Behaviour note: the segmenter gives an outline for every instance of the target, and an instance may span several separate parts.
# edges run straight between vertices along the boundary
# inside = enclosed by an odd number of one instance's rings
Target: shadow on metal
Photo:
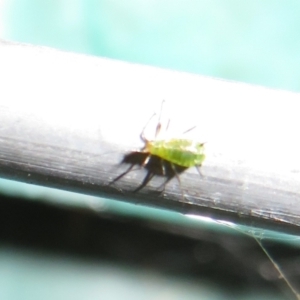
[[[181,184],[179,175],[189,168],[183,167],[169,162],[154,155],[150,155],[149,157],[149,153],[139,152],[131,152],[126,154],[120,164],[125,164],[130,166],[123,172],[118,176],[111,181],[110,184],[111,185],[115,183],[131,172],[137,170],[144,168],[147,172],[144,178],[141,183],[137,188],[133,190],[134,193],[139,191],[142,189],[156,176],[164,178],[164,181],[157,189],[159,193],[162,193],[165,189],[166,184],[170,181],[176,176],[181,189]],[[147,162],[148,156],[149,160]]]

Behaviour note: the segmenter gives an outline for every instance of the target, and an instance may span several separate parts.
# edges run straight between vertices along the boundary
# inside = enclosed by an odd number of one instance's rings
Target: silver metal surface
[[[248,225],[296,233],[300,233],[300,147],[298,132],[300,127],[299,108],[299,94],[210,78],[124,62],[63,52],[41,47],[0,42],[0,175],[6,178],[116,199],[170,209],[191,215],[202,216]],[[160,174],[160,161],[155,161],[147,168],[141,167],[143,157],[133,154],[126,158],[127,154],[143,146],[139,136],[142,129],[152,114],[159,111],[162,99],[166,100],[165,119],[171,118],[169,134],[180,133],[193,126],[198,126],[187,137],[206,143],[206,158],[201,169],[202,177],[193,168],[181,171],[179,184],[176,176]],[[111,183],[131,165],[134,169],[116,181]],[[146,132],[149,137],[155,130],[153,123]],[[170,180],[163,190],[163,182]]]

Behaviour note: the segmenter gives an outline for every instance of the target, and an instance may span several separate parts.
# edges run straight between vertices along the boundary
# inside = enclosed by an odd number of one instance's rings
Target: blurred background
[[[194,0],[164,1],[152,0],[140,1],[136,0],[120,1],[96,0],[54,0],[50,1],[32,0],[0,0],[1,12],[0,35],[5,39],[53,47],[65,50],[101,56],[195,73],[278,88],[299,91],[300,57],[299,15],[300,5],[299,1],[291,0],[284,4],[281,0],[249,1],[227,0]]]
[[[0,299],[184,299],[293,299],[292,295],[254,240],[231,229],[212,222],[207,222],[170,212],[127,204],[115,201],[33,186],[6,180],[0,180]],[[122,60],[293,91],[300,91],[300,20],[299,15],[300,3],[295,0],[285,2],[277,0],[253,1],[223,0],[152,1],[64,0],[0,0],[0,39],[46,46],[68,51]],[[266,246],[292,281],[299,282],[300,271],[297,244],[298,238],[275,235],[272,242],[267,240]],[[264,231],[259,233],[263,239],[270,235]]]

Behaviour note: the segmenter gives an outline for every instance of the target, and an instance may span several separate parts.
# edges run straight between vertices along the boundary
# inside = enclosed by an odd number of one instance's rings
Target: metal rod
[[[294,233],[300,233],[300,147],[298,132],[300,127],[299,108],[299,94],[254,86],[107,59],[62,52],[46,48],[1,41],[0,49],[0,175],[6,178],[116,199],[168,209],[195,216],[202,216],[224,221]],[[133,151],[144,146],[139,135],[153,112],[158,112],[163,98],[166,102],[162,118],[171,120],[168,132],[183,132],[192,127],[197,127],[185,136],[206,143],[206,159],[201,168],[201,177],[194,168],[176,170],[180,183],[167,162],[163,163],[167,173],[163,174],[160,159],[152,158],[147,166],[143,167],[144,155]],[[146,134],[150,140],[155,134],[156,124],[150,124]]]

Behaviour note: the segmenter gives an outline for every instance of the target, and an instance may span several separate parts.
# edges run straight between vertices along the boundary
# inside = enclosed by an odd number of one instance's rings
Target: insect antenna
[[[159,135],[161,131],[162,125],[161,120],[163,108],[163,103],[164,105],[165,101],[164,99],[161,104],[161,107],[160,112],[158,118],[158,120],[155,131],[155,134],[154,138],[156,139]],[[148,126],[153,118],[153,117],[157,115],[158,114],[154,113],[153,114],[149,119],[147,123],[145,125],[140,135],[141,140],[146,143],[149,141],[146,137],[145,135],[145,131]],[[170,119],[168,119],[167,125],[165,130],[168,130],[170,122]]]
[[[165,130],[167,131],[169,128],[170,123],[170,119],[168,119],[167,125]]]
[[[146,124],[145,125],[140,135],[140,137],[143,142],[147,142],[147,140],[145,136],[145,131],[148,126],[150,122],[156,114],[155,112],[150,118]],[[157,128],[156,131],[158,130]]]
[[[192,127],[183,132],[182,134],[185,134],[195,129],[197,127],[195,126]]]

